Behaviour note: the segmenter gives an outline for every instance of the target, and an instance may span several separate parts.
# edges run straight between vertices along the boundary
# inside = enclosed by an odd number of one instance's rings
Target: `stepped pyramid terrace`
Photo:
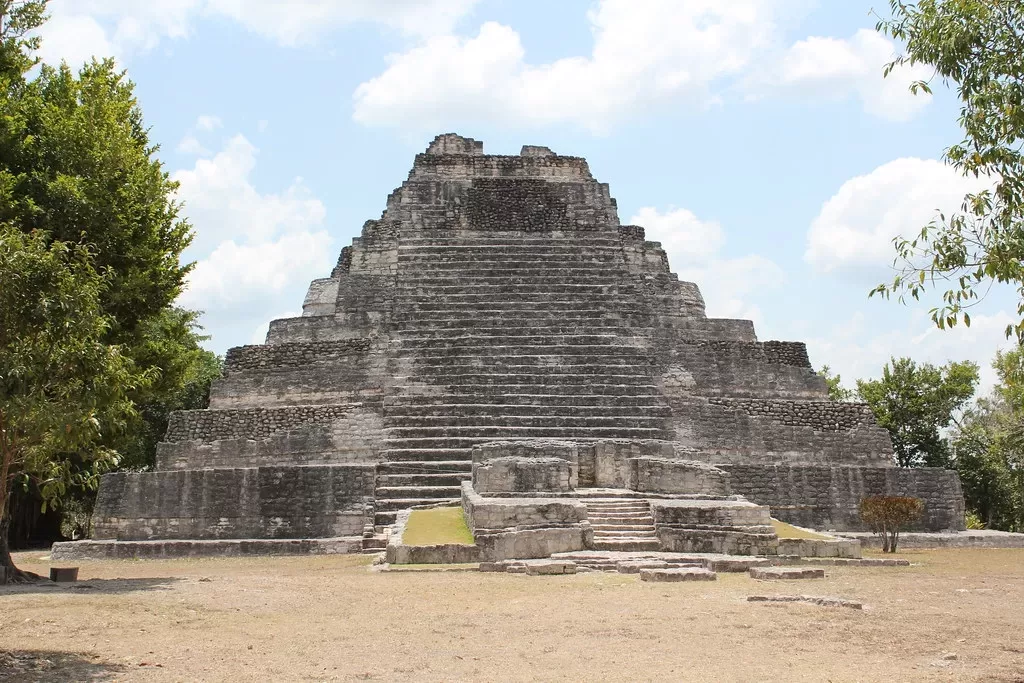
[[[408,179],[388,197],[382,217],[367,222],[329,275],[311,282],[300,317],[272,321],[265,344],[230,349],[222,378],[213,384],[209,409],[174,413],[152,472],[108,474],[100,483],[92,541],[59,545],[64,557],[242,553],[347,552],[384,548],[389,527],[416,505],[460,504],[476,540],[476,559],[537,558],[557,553],[602,550],[775,554],[779,546],[769,517],[816,529],[859,530],[858,504],[865,495],[896,494],[921,497],[926,505],[920,529],[964,529],[961,487],[954,471],[893,467],[891,442],[864,404],[831,402],[801,342],[758,341],[751,321],[707,317],[698,284],[677,280],[659,243],[646,240],[643,226],[621,225],[608,186],[593,179],[586,160],[527,145],[517,156],[485,155],[481,142],[446,133],[416,157]]]

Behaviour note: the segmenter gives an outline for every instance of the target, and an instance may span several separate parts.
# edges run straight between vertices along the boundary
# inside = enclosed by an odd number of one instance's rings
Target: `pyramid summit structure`
[[[586,528],[605,518],[600,504],[580,507],[595,491],[613,491],[646,519],[644,499],[727,500],[770,510],[772,516],[804,526],[842,530],[862,528],[857,510],[861,497],[884,493],[915,495],[926,501],[922,529],[963,529],[963,501],[956,473],[893,467],[891,443],[865,404],[828,401],[825,381],[813,371],[803,343],[758,340],[751,321],[709,318],[697,283],[682,282],[671,271],[663,247],[645,239],[644,228],[620,224],[615,201],[584,159],[524,146],[520,156],[484,155],[482,143],[455,134],[440,135],[417,157],[407,180],[389,196],[381,219],[367,221],[328,277],[311,282],[300,317],[272,321],[265,344],[230,349],[223,375],[211,388],[210,409],[173,413],[153,472],[108,474],[101,480],[91,544],[96,553],[352,551],[372,544],[402,511],[423,503],[462,503],[477,535],[548,528]],[[563,500],[567,511],[560,519],[540,512],[528,500]],[[644,543],[672,545],[657,516]],[[593,526],[564,550],[594,545]]]

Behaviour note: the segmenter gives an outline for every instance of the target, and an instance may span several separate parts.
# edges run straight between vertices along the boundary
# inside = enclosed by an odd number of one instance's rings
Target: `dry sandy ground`
[[[76,588],[0,589],[0,679],[69,681],[86,680],[171,681],[401,680],[406,681],[496,680],[905,681],[1024,681],[1024,550],[946,550],[903,554],[917,564],[908,568],[828,568],[824,581],[757,582],[744,575],[721,575],[716,583],[651,584],[626,575],[592,574],[544,577],[471,573],[384,573],[368,570],[365,558],[352,556],[84,563]],[[865,602],[864,611],[796,604],[748,604],[747,595],[790,593],[837,596]],[[21,566],[45,573],[48,566],[39,552],[18,555]]]

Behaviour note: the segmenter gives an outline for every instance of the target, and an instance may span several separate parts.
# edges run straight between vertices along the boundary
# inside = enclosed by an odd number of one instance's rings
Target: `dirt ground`
[[[82,563],[80,582],[71,588],[0,588],[0,679],[34,681],[402,680],[407,681],[497,680],[638,681],[1024,681],[1024,550],[945,550],[902,553],[916,564],[908,568],[828,568],[824,581],[757,582],[744,575],[721,575],[715,583],[642,584],[635,575],[587,574],[543,577],[482,573],[383,573],[367,568],[368,558],[351,556]],[[747,603],[748,595],[798,593],[862,600],[865,610],[795,604]],[[49,567],[42,552],[18,554],[20,566],[45,574]]]

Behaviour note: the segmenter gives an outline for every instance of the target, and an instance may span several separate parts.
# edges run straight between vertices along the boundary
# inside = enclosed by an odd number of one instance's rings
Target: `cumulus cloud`
[[[331,31],[352,23],[375,23],[410,35],[421,36],[449,31],[459,19],[471,11],[477,0],[291,0],[91,0],[52,0],[49,6],[52,18],[43,28],[44,45],[42,55],[45,61],[52,63],[65,59],[72,64],[80,64],[92,56],[113,56],[121,61],[132,55],[152,50],[163,41],[188,38],[199,18],[208,17],[233,20],[249,30],[285,46],[313,44]]]
[[[258,149],[241,134],[229,139],[221,151],[211,158],[197,160],[193,168],[176,172],[171,176],[179,183],[178,198],[185,202],[188,214],[196,226],[195,250],[203,252],[224,241],[242,239],[252,243],[262,243],[277,234],[301,232],[323,223],[326,213],[325,205],[312,195],[300,177],[282,192],[260,194],[253,185],[251,177],[256,165]]]
[[[885,266],[891,263],[894,255],[892,239],[897,236],[909,237],[915,234],[940,212],[949,215],[958,211],[966,193],[977,191],[989,185],[989,180],[963,176],[954,169],[939,161],[914,158],[900,158],[878,167],[869,173],[846,181],[833,196],[823,204],[809,231],[805,258],[817,271],[828,272],[850,267]]]
[[[661,242],[667,254],[671,268],[682,280],[698,283],[706,302],[708,315],[715,317],[751,319],[757,323],[762,321],[760,308],[750,301],[750,296],[779,288],[785,281],[785,272],[770,259],[757,254],[750,254],[735,258],[722,257],[720,252],[725,242],[724,232],[718,222],[702,220],[686,209],[671,208],[663,212],[653,207],[640,208],[630,219],[629,223],[644,227],[648,239]]]
[[[265,321],[267,310],[283,310],[301,300],[309,280],[328,273],[332,265],[332,241],[324,226],[326,209],[298,177],[285,189],[270,193],[256,188],[252,179],[259,151],[243,135],[234,135],[214,157],[197,160],[192,168],[178,171],[171,176],[180,183],[178,199],[184,202],[184,212],[195,228],[196,238],[186,255],[197,261],[178,304],[205,312],[203,323],[213,335],[216,348],[250,341],[250,332]]]
[[[506,124],[535,125],[567,121],[601,133],[611,124],[642,108],[676,99],[703,107],[717,101],[711,90],[716,81],[745,69],[755,53],[772,41],[777,3],[766,0],[695,0],[683,3],[672,0],[600,0],[588,15],[594,37],[591,55],[564,58],[547,64],[528,64],[518,32],[495,22],[484,23],[474,38],[438,35],[407,51],[389,56],[387,70],[359,86],[354,95],[354,118],[361,123],[435,128],[459,117],[485,118]]]
[[[928,93],[910,94],[909,87],[912,82],[927,79],[932,73],[926,65],[899,66],[887,77],[883,77],[883,67],[897,56],[897,48],[890,40],[873,30],[861,29],[848,39],[828,37],[809,37],[795,43],[791,47],[752,72],[746,80],[746,87],[752,97],[771,96],[793,96],[802,98],[840,100],[852,97],[859,98],[865,111],[877,117],[897,121],[909,120],[931,101]]]

